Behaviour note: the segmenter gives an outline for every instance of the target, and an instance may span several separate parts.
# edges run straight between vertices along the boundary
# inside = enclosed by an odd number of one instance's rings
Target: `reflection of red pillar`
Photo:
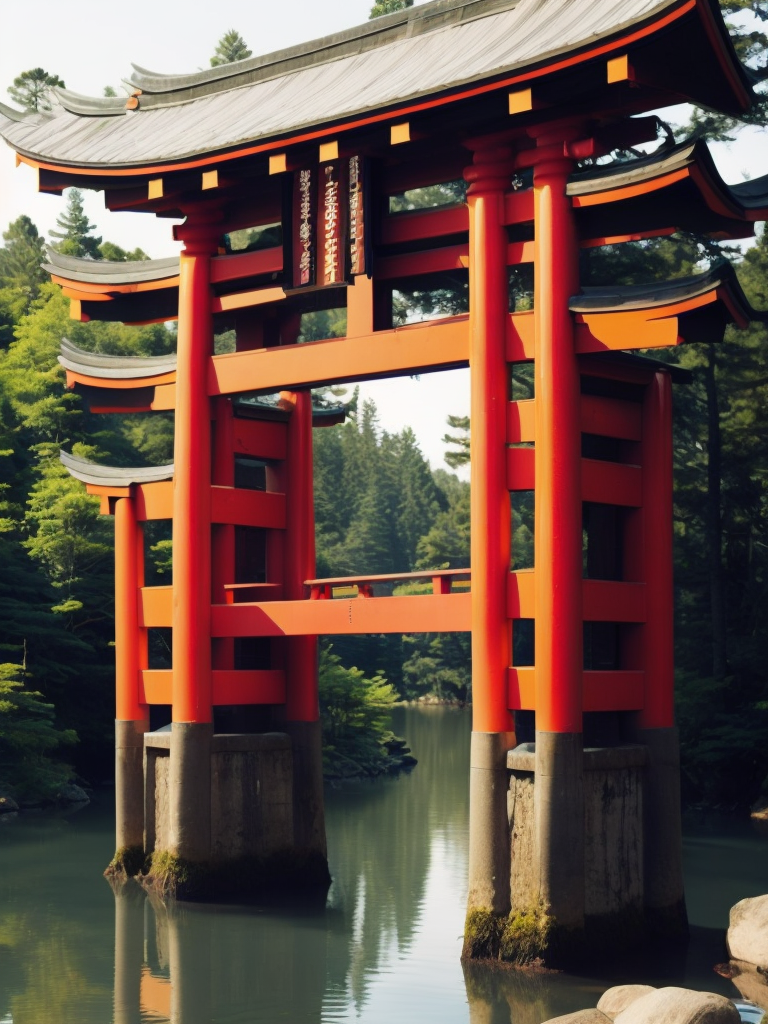
[[[584,834],[582,711],[583,652],[580,379],[568,298],[578,291],[578,246],[566,184],[573,162],[563,157],[567,131],[548,129],[539,136],[534,171],[535,285],[534,306],[535,330],[535,672],[536,682],[535,845],[540,894],[560,927],[566,930],[584,927]]]
[[[662,372],[656,374],[646,389],[643,412],[642,447],[643,521],[645,563],[646,617],[643,641],[645,677],[645,705],[639,716],[639,727],[643,729],[670,728],[674,723],[673,561],[672,388],[670,374]]]
[[[173,525],[173,714],[169,782],[169,849],[180,858],[195,862],[208,861],[211,850],[211,743],[213,734],[210,624],[211,606],[211,411],[207,388],[207,373],[213,345],[210,287],[210,255],[214,248],[216,225],[202,219],[185,223],[177,232],[186,244],[180,262],[174,462]]]
[[[148,707],[142,700],[140,677],[146,640],[139,625],[139,592],[143,582],[143,534],[136,518],[134,497],[123,497],[115,501],[115,634],[116,656],[116,754],[115,771],[116,803],[116,851],[143,847],[143,735],[148,729]]]
[[[506,142],[491,138],[470,142],[474,162],[464,173],[468,182],[471,412],[471,597],[473,720],[470,768],[469,879],[468,910],[506,914],[510,904],[510,855],[506,805],[506,752],[514,743],[512,715],[508,709],[507,687],[511,634],[506,605],[510,567],[511,515],[506,475],[506,415],[508,395],[508,366],[506,360],[506,335],[508,323],[507,238],[504,222],[504,191],[511,186],[512,152]],[[466,938],[464,955],[473,956],[471,938]]]

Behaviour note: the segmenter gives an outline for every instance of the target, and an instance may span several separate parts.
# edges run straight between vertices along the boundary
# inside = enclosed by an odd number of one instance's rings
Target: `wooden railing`
[[[450,594],[453,581],[470,580],[471,574],[470,569],[442,569],[413,572],[319,579],[305,581],[305,586],[310,587],[310,600],[357,596],[363,598],[374,598],[373,588],[375,584],[405,583],[431,579],[432,593],[436,595]],[[349,593],[356,588],[357,594]],[[343,589],[344,593],[334,593]]]

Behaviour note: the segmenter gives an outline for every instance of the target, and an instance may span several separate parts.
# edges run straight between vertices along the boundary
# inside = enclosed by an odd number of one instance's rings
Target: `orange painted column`
[[[186,243],[180,259],[173,505],[173,592],[172,637],[173,699],[169,779],[169,814],[168,849],[173,855],[193,863],[208,863],[211,857],[211,755],[213,736],[211,629],[211,405],[207,391],[207,373],[213,346],[210,283],[210,256],[215,249],[217,228],[215,212],[197,209],[175,233]]]
[[[232,402],[229,398],[223,396],[216,399],[213,438],[212,484],[222,486],[233,487],[235,479],[234,462],[234,412]],[[224,584],[235,582],[235,526],[228,524],[214,524],[212,528],[212,586],[211,597],[213,603],[222,604],[226,602]],[[234,669],[234,639],[230,637],[219,637],[212,640],[212,666],[217,669]]]
[[[646,619],[643,639],[645,678],[645,705],[639,716],[639,728],[644,729],[671,728],[674,724],[674,651],[673,534],[672,385],[669,373],[658,372],[647,387],[643,408],[642,442],[643,520],[646,603]]]
[[[140,589],[143,584],[143,534],[136,517],[135,501],[132,496],[117,499],[115,504],[115,604],[116,687],[115,760],[116,851],[139,850],[143,848],[144,824],[143,736],[149,727],[149,707],[142,701],[141,670],[146,664],[146,631],[139,626],[139,609]]]
[[[539,137],[540,156],[534,166],[535,270],[534,310],[535,314],[535,607],[536,731],[575,733],[582,732],[583,625],[582,620],[582,538],[580,384],[569,298],[578,292],[578,249],[570,201],[566,195],[566,182],[574,163],[563,156],[564,140]]]
[[[120,721],[148,721],[148,706],[141,701],[140,680],[142,643],[139,622],[139,607],[140,589],[143,584],[143,534],[136,517],[135,501],[132,496],[115,500],[115,634],[116,656],[116,718]]]
[[[304,581],[315,577],[315,535],[313,486],[312,399],[310,391],[281,393],[282,402],[292,407],[288,428],[287,455],[284,476],[286,491],[286,538],[284,568],[284,595],[286,600],[304,600],[306,596]],[[287,690],[286,717],[288,721],[315,722],[319,717],[317,678],[317,639],[314,635],[289,638],[287,650]]]
[[[210,224],[191,222],[177,230],[186,245],[180,257],[180,270],[174,458],[173,527],[173,722],[204,723],[212,721],[210,615],[211,581],[211,411],[207,388],[207,373],[213,338],[210,290],[210,256],[215,247]]]
[[[506,755],[514,744],[513,717],[508,708],[508,671],[511,661],[511,628],[506,606],[511,550],[511,507],[506,475],[506,414],[509,388],[505,341],[509,319],[506,229],[504,225],[504,194],[511,186],[512,150],[504,138],[494,137],[468,142],[474,161],[463,173],[468,182],[469,234],[471,481],[471,599],[473,727],[470,756],[469,874],[468,914],[478,911],[503,916],[510,910],[510,840],[506,806],[507,778]],[[476,956],[468,927],[463,955]]]
[[[324,818],[321,727],[319,717],[317,636],[287,637],[285,655],[286,686],[285,729],[291,738],[293,757],[293,806],[294,842],[297,849],[327,875],[327,851]],[[286,600],[301,601],[307,598],[304,581],[315,577],[315,536],[313,482],[312,397],[309,391],[281,393],[281,404],[291,410],[283,477],[286,494],[286,523],[284,553],[284,595]]]
[[[506,418],[509,368],[506,359],[506,336],[509,314],[506,259],[507,236],[504,224],[504,193],[511,183],[512,152],[509,147],[491,140],[474,148],[473,165],[464,172],[468,182],[470,323],[471,423],[471,467],[472,667],[473,729],[480,732],[506,733],[514,729],[507,696],[507,671],[511,663],[511,632],[506,606],[511,553],[511,509],[506,477]]]
[[[569,300],[578,290],[578,245],[566,183],[574,163],[565,156],[567,142],[576,132],[561,125],[540,130],[534,162],[535,482],[535,656],[536,702],[534,828],[538,892],[562,933],[579,933],[584,926],[585,901],[582,706],[583,661],[580,379]]]

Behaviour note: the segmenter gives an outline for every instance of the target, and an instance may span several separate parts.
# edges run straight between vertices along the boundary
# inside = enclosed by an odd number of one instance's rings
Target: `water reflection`
[[[445,709],[400,709],[394,730],[406,736],[420,763],[411,775],[330,791],[327,803],[330,860],[334,881],[326,909],[152,904],[136,885],[116,896],[99,875],[111,852],[113,823],[108,799],[72,820],[28,819],[0,826],[0,1024],[166,1024],[275,1024],[348,1024],[419,1020],[425,1024],[533,1024],[595,1003],[607,985],[629,981],[688,985],[736,995],[732,982],[713,973],[710,967],[723,958],[722,931],[731,902],[768,890],[767,840],[750,834],[748,825],[725,820],[688,822],[686,866],[690,913],[695,926],[692,945],[675,957],[633,959],[615,970],[596,962],[592,977],[521,973],[459,963],[466,887],[469,714]]]

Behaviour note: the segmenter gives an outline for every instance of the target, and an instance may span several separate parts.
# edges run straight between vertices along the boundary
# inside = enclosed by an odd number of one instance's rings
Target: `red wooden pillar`
[[[566,182],[574,164],[566,155],[566,145],[576,132],[562,125],[540,130],[534,165],[535,460],[535,567],[536,784],[535,795],[536,848],[541,896],[562,928],[583,928],[584,910],[582,689],[583,671],[581,446],[580,415],[580,380],[568,299],[578,291],[578,248],[571,205],[566,193]]]
[[[471,412],[471,513],[473,725],[470,774],[470,833],[468,909],[504,914],[510,909],[509,834],[506,826],[507,750],[514,745],[513,720],[508,708],[507,679],[511,658],[511,631],[506,607],[511,545],[511,508],[506,476],[506,415],[508,395],[508,366],[506,360],[506,335],[508,323],[507,236],[504,224],[504,193],[511,186],[512,152],[507,142],[495,137],[470,142],[474,162],[464,173],[468,182]]]
[[[215,212],[195,210],[176,233],[186,244],[180,260],[174,460],[173,523],[173,717],[170,772],[170,851],[188,861],[206,861],[211,855],[210,760],[212,732],[211,626],[211,407],[207,389],[207,371],[213,347],[210,282],[210,255],[215,251],[217,231]]]
[[[665,729],[674,726],[674,659],[673,528],[672,401],[672,388],[670,374],[659,371],[647,387],[643,407],[642,434],[643,527],[644,573],[646,596],[646,617],[643,640],[645,680],[645,704],[639,716],[639,728],[644,729]]]
[[[648,757],[644,785],[644,896],[646,915],[651,926],[666,934],[680,935],[687,933],[687,918],[684,895],[680,809],[679,739],[674,723],[674,654],[673,531],[672,381],[669,372],[658,372],[647,386],[643,406],[641,451],[643,482],[642,532],[643,570],[646,592],[646,618],[642,638],[645,685],[644,707],[638,716],[638,740],[647,747]]]
[[[146,633],[139,625],[140,588],[143,584],[143,534],[136,518],[135,499],[131,496],[115,500],[115,634],[116,656],[116,749],[115,776],[116,798],[116,851],[143,848],[144,819],[143,736],[149,726],[149,708],[143,701],[140,670],[145,667]]]
[[[286,730],[292,739],[294,763],[294,837],[296,848],[326,858],[322,769],[322,745],[318,696],[318,648],[316,636],[289,637],[286,646]],[[282,404],[291,410],[288,428],[287,451],[283,477],[286,494],[286,522],[284,556],[284,595],[286,600],[304,600],[307,596],[304,581],[315,577],[315,535],[313,477],[312,400],[311,391],[281,393]]]
[[[212,484],[222,486],[233,487],[235,482],[234,459],[234,412],[231,400],[225,396],[216,398],[213,438]],[[230,524],[214,524],[212,528],[211,597],[213,603],[224,604],[226,599],[224,585],[235,582],[235,527]],[[230,637],[220,637],[212,640],[212,666],[217,669],[234,669],[234,639]]]

